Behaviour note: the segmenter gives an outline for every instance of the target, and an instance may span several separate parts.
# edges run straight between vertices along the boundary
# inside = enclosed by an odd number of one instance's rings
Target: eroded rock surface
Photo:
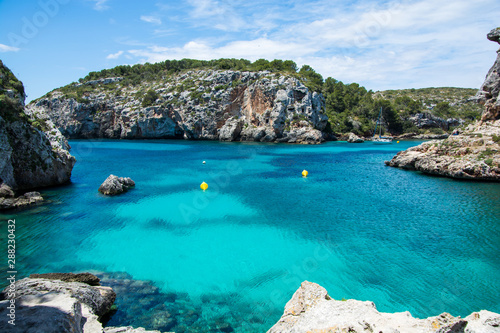
[[[125,192],[129,189],[135,186],[135,182],[131,178],[127,177],[118,177],[114,175],[110,175],[101,185],[98,190],[100,192],[105,195],[117,195]]]
[[[0,184],[4,184],[16,192],[22,193],[26,191],[42,187],[63,184],[70,180],[72,169],[76,159],[69,154],[69,146],[66,140],[45,113],[41,111],[34,112],[26,109],[24,104],[25,99],[24,86],[0,60]],[[3,196],[4,200],[0,204],[1,208],[15,208],[34,203],[39,195],[31,194],[22,195],[17,198]]]
[[[431,332],[448,333],[466,332],[471,333],[491,333],[500,332],[500,327],[498,323],[500,319],[500,314],[484,311],[476,312],[465,318],[454,317],[447,313],[424,319],[413,318],[409,312],[395,313],[382,313],[377,310],[374,303],[367,301],[348,300],[344,301],[333,300],[324,288],[317,284],[305,281],[295,293],[290,301],[286,304],[284,313],[279,321],[270,329],[267,333],[295,333],[304,332],[327,333],[340,333],[347,332],[356,333],[375,332],[394,333],[398,332],[413,333],[427,333]]]
[[[131,139],[154,138],[176,138],[233,141],[252,141],[306,143],[318,143],[324,141],[327,136],[324,132],[328,118],[323,112],[324,102],[322,95],[311,91],[295,77],[267,72],[248,72],[212,70],[196,70],[179,74],[163,81],[143,82],[138,86],[122,85],[121,81],[117,78],[92,81],[91,88],[80,97],[65,94],[62,90],[55,90],[43,98],[32,103],[27,107],[33,112],[42,112],[47,113],[67,138],[112,138]],[[145,103],[142,97],[147,89],[156,100]],[[75,84],[72,88],[76,89],[84,86],[88,90],[89,82]]]

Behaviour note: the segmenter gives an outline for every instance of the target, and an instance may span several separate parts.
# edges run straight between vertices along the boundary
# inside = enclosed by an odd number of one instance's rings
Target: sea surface
[[[371,300],[381,312],[410,311],[412,315],[421,318],[446,312],[463,316],[482,309],[500,313],[500,184],[452,180],[388,167],[383,164],[398,152],[419,143],[408,141],[390,145],[356,144],[333,142],[313,146],[278,144],[175,141],[142,141],[70,140],[73,155],[77,158],[70,185],[42,190],[46,203],[33,209],[0,214],[1,244],[6,257],[0,261],[1,286],[7,286],[7,219],[16,218],[17,270],[19,279],[33,273],[90,271],[100,275],[104,283],[118,290],[118,310],[107,322],[108,326],[129,325],[175,332],[264,332],[280,318],[286,303],[303,280],[315,282],[326,288],[333,299]],[[105,197],[96,190],[110,174],[131,177],[137,186],[121,196]],[[199,189],[202,182],[209,184],[206,192]],[[301,177],[302,170],[308,170],[308,178]]]

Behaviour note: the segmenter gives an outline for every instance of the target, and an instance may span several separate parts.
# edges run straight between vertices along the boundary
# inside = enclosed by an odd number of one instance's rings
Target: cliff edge
[[[76,159],[69,154],[69,144],[45,113],[25,109],[25,95],[23,85],[0,60],[0,185],[4,184],[16,191],[20,191],[66,183],[70,180],[72,169]]]
[[[320,93],[310,91],[299,79],[289,74],[272,73],[268,71],[244,71],[198,69],[171,74],[165,73],[163,77],[131,83],[124,77],[113,77],[81,82],[57,89],[29,105],[30,112],[42,112],[48,114],[64,135],[69,138],[162,139],[168,138],[231,141],[287,142],[292,143],[319,143],[325,140],[328,117],[323,113],[324,101]]]
[[[488,73],[484,82],[475,97],[477,102],[484,105],[484,109],[481,120],[456,133],[441,141],[430,141],[404,151],[400,152],[389,161],[384,162],[387,166],[419,171],[430,174],[455,178],[494,181],[500,181],[500,101],[499,97],[500,87],[500,49],[496,61]],[[500,43],[500,27],[489,32],[487,36],[489,40]]]
[[[491,333],[500,332],[500,314],[483,310],[472,314],[464,318],[454,317],[447,313],[424,319],[413,318],[409,312],[393,313],[382,313],[377,310],[374,303],[367,301],[348,300],[342,301],[333,300],[324,288],[315,283],[304,281],[285,307],[284,313],[280,319],[267,333],[275,333],[309,332],[314,333],[333,333],[350,332],[354,333],[369,332],[387,332],[426,333],[432,332],[447,333],[457,333],[461,332],[476,333]]]

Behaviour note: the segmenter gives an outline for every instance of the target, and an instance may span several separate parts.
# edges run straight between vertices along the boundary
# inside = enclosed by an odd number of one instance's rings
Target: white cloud
[[[191,18],[194,19],[192,23],[199,26],[205,26],[225,31],[238,31],[249,26],[245,21],[241,14],[238,13],[235,6],[238,3],[232,3],[229,1],[201,0],[187,0],[193,9],[190,13]]]
[[[0,52],[16,52],[20,50],[19,48],[6,45],[2,44],[0,44]]]
[[[160,18],[152,16],[144,16],[144,15],[139,18],[142,20],[142,21],[154,24],[161,25],[162,22]]]
[[[363,1],[352,4],[338,3],[332,4],[332,0],[316,0],[313,4],[309,2],[294,2],[286,6],[266,0],[257,0],[251,4],[242,1],[188,0],[191,10],[182,22],[186,28],[204,28],[203,39],[194,39],[175,30],[171,31],[184,38],[184,43],[172,46],[158,45],[136,45],[124,55],[142,62],[153,62],[180,58],[214,59],[225,57],[252,59],[293,59],[298,65],[309,64],[325,77],[331,76],[345,82],[357,82],[373,90],[403,87],[443,86],[441,85],[478,87],[492,63],[494,44],[486,40],[485,35],[498,21],[496,14],[500,8],[496,0],[456,0],[444,3],[432,0],[400,1],[387,2]],[[155,37],[170,35],[170,30],[154,30]]]
[[[116,59],[120,57],[124,52],[125,51],[118,51],[118,52],[113,54],[109,54],[106,58],[107,59]]]
[[[255,61],[260,58],[265,58],[270,60],[277,59],[290,59],[292,54],[296,56],[303,56],[312,54],[318,50],[314,48],[304,48],[302,45],[291,42],[286,42],[276,41],[264,38],[259,39],[244,41],[237,41],[231,42],[219,47],[213,47],[206,42],[202,41],[191,41],[180,47],[176,47],[170,48],[158,46],[151,46],[146,49],[142,49],[130,50],[129,53],[141,59],[142,62],[156,62],[171,59],[192,58],[205,60],[223,58],[243,58]]]
[[[109,1],[107,0],[89,0],[93,2],[94,2],[94,7],[92,7],[96,10],[101,11],[108,9],[109,9],[109,7],[106,3]]]

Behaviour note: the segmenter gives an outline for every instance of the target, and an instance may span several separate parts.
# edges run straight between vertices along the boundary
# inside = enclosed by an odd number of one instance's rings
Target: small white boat
[[[382,130],[382,126],[379,126],[380,132],[378,136],[379,137],[375,137],[377,129],[377,125],[379,125],[381,121],[382,113],[382,106],[380,109],[379,117],[375,127],[374,133],[372,138],[372,142],[375,144],[392,144],[393,139],[391,138],[393,137],[383,137],[381,134]]]

